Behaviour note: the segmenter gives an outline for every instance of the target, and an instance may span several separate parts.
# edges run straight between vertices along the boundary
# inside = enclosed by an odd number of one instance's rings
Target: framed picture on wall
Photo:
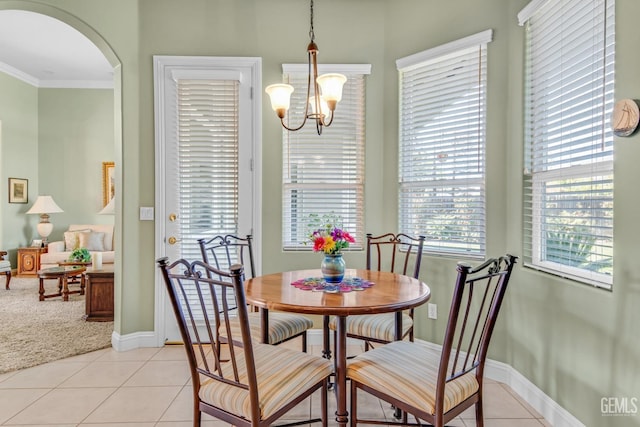
[[[21,203],[25,204],[28,203],[28,179],[14,178],[9,178],[9,203]]]
[[[114,172],[115,166],[114,162],[102,162],[102,180],[103,202],[103,206],[106,206],[109,202],[115,195],[115,191]]]

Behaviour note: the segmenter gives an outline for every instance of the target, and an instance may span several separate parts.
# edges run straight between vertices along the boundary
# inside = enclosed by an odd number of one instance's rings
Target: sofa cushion
[[[50,252],[46,253],[41,253],[40,258],[41,268],[48,268],[57,266],[61,262],[66,262],[71,254],[71,252]],[[106,251],[102,253],[101,251],[103,260],[102,259],[103,264],[113,264],[115,257],[115,251]],[[89,252],[93,255],[96,251],[92,252]]]
[[[104,251],[112,251],[114,247],[113,245],[114,225],[110,224],[70,224],[68,231],[88,231],[101,232],[105,233],[103,241],[104,243]]]
[[[90,251],[104,251],[104,237],[105,233],[101,232],[96,232],[89,231],[85,232],[78,232],[79,240],[79,247],[84,248]]]

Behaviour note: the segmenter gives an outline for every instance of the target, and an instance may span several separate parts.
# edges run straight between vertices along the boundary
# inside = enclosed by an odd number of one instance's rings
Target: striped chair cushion
[[[348,367],[347,376],[358,382],[384,392],[410,405],[430,414],[435,414],[435,398],[437,377],[440,358],[440,353],[420,342],[396,341],[354,357]],[[475,393],[480,388],[473,371],[447,383],[445,388],[443,409],[444,413]]]
[[[347,334],[374,338],[388,342],[395,341],[395,313],[386,313],[382,314],[362,315],[348,316],[346,322]],[[413,325],[413,319],[407,314],[403,312],[402,321],[402,336],[404,337]],[[337,326],[337,322],[336,318],[331,318],[329,325],[329,329],[336,330]]]
[[[262,418],[267,418],[314,384],[319,382],[332,373],[332,361],[305,353],[271,345],[256,343],[253,346],[255,359],[260,411]],[[251,410],[248,390],[209,378],[203,382],[199,392],[200,399],[214,406],[249,419],[251,418]],[[246,368],[243,355],[237,349],[235,354],[238,358],[240,381],[246,384]],[[233,378],[231,363],[225,363],[223,369],[226,378]]]
[[[313,327],[313,322],[309,319],[303,316],[281,312],[269,312],[269,344],[275,344],[297,335]],[[261,320],[259,312],[249,312],[249,318],[250,330],[253,341],[261,341]],[[231,324],[232,336],[240,338],[240,332],[238,328],[239,324],[235,318]],[[225,327],[223,322],[220,328],[221,335],[225,335]]]

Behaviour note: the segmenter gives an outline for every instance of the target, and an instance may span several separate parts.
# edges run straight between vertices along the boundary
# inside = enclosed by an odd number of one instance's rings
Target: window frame
[[[572,27],[565,21],[555,26],[547,19],[540,18],[545,34],[532,34],[531,20],[543,14],[558,14],[571,7],[566,2],[558,3],[533,0],[518,14],[519,24],[525,26],[524,129],[523,222],[524,266],[597,287],[611,289],[613,284],[613,182],[614,178],[613,159],[614,152],[613,133],[609,122],[613,108],[615,72],[615,0],[604,0],[596,7],[603,7],[602,22],[592,18],[586,21],[595,22],[591,28],[576,22]],[[589,59],[589,70],[572,79],[589,81],[579,93],[575,90],[577,85],[573,81],[565,82],[563,74],[557,73],[552,81],[544,80],[546,87],[537,82],[550,70],[544,69],[534,76],[532,63],[552,56],[555,52],[542,48],[544,37],[576,54],[578,42],[570,41],[563,43],[558,34],[565,32],[577,38],[580,29],[585,29],[581,42],[586,43],[602,34],[600,51],[591,48],[591,56],[580,56],[582,60]],[[573,105],[564,106],[563,96],[568,97],[567,93],[587,98],[588,105],[580,119],[571,117]],[[536,107],[532,93],[549,100],[551,89],[540,91],[555,86],[556,100],[545,104],[547,114],[536,120],[540,107]],[[561,232],[567,227],[576,227],[567,234],[570,244],[569,250],[552,246],[553,234]],[[586,242],[593,241],[583,261],[584,267],[572,265],[584,251],[573,249],[575,239]],[[578,72],[577,61],[566,60],[553,68],[571,70],[571,75]],[[594,117],[591,121],[580,126],[594,129],[591,140],[582,143],[588,131],[578,129],[577,122],[584,121],[584,117]],[[562,122],[553,133],[549,121],[552,114],[562,117]],[[535,59],[531,55],[531,40],[535,36],[541,53]],[[590,184],[589,197],[580,198],[583,192],[577,188],[587,186],[577,180],[587,180]],[[611,267],[596,271],[589,266],[606,265],[610,258]],[[572,220],[587,220],[588,234],[584,232],[585,225]],[[579,211],[592,211],[591,216],[580,217]],[[576,159],[575,152],[584,153],[585,159]],[[567,208],[572,196],[575,206]],[[563,211],[558,212],[559,205],[564,205]],[[602,146],[599,154],[595,146]],[[581,3],[583,10],[589,6]],[[602,85],[594,88],[596,81]],[[559,161],[561,155],[567,157]]]
[[[454,257],[484,258],[486,251],[486,162],[487,92],[488,44],[493,40],[493,30],[489,29],[412,55],[396,60],[399,77],[399,103],[398,186],[398,226],[400,231],[412,235],[426,235],[424,254]],[[435,69],[439,66],[446,68],[451,57],[473,49],[481,49],[478,61],[478,107],[475,111],[478,125],[476,129],[465,128],[465,145],[476,137],[478,150],[482,150],[477,159],[480,165],[476,174],[469,174],[461,179],[463,169],[460,165],[461,160],[455,159],[455,172],[442,172],[449,175],[447,187],[442,185],[446,182],[433,177],[429,180],[420,177],[415,172],[411,178],[404,171],[407,167],[405,149],[416,136],[403,136],[405,114],[406,105],[403,91],[404,73],[420,69]],[[476,195],[471,197],[476,206],[481,205],[481,212],[463,216],[474,224],[481,224],[477,229],[477,237],[468,236],[466,241],[457,244],[451,239],[435,240],[426,228],[412,229],[405,205],[409,205],[418,198],[409,196],[403,202],[403,192],[414,188],[422,189],[423,192],[440,190],[440,192],[458,190],[451,198],[455,202],[450,212],[454,212],[465,204],[463,200],[473,194],[475,189]],[[424,97],[441,86],[442,80],[433,80],[425,90]],[[423,204],[433,212],[432,219],[436,217],[437,203]],[[425,137],[423,145],[432,144],[436,141],[435,137]],[[454,138],[450,138],[446,150],[455,150]],[[454,83],[459,85],[466,84],[474,79],[460,79]],[[429,222],[445,227],[445,223],[438,220]],[[426,118],[421,126],[426,127],[429,122]],[[472,245],[473,239],[477,240],[476,249]],[[440,98],[436,98],[432,103],[436,105]],[[431,166],[434,172],[441,168]],[[448,77],[445,72],[442,78]],[[416,126],[413,121],[410,126]]]
[[[293,172],[286,170],[295,163],[289,156],[292,150],[297,150],[297,156],[304,156],[322,162],[322,155],[310,147],[308,152],[296,139],[301,136],[300,132],[306,132],[305,138],[338,138],[330,134],[337,129],[335,120],[330,127],[324,128],[322,135],[318,136],[313,122],[308,120],[303,129],[293,132],[282,129],[283,156],[282,193],[282,247],[284,252],[312,251],[313,247],[300,233],[308,228],[304,223],[310,213],[322,215],[337,213],[330,209],[317,212],[307,212],[306,207],[301,207],[295,216],[287,195],[289,191],[297,189],[320,192],[325,191],[352,191],[356,198],[351,204],[356,211],[345,221],[344,228],[355,237],[356,243],[350,245],[347,251],[362,250],[364,245],[365,152],[366,138],[365,131],[366,103],[366,78],[371,72],[371,64],[318,64],[318,73],[341,73],[347,75],[347,86],[355,75],[360,79],[357,83],[361,86],[357,105],[349,106],[357,116],[354,120],[359,120],[354,135],[350,137],[355,139],[353,148],[361,158],[355,160],[355,166],[351,165],[355,171],[355,182],[347,183],[325,182],[318,179],[303,184],[288,182]],[[294,85],[295,89],[294,93],[306,97],[306,81],[308,74],[308,64],[283,64],[283,80],[290,84],[289,76],[294,75],[300,80],[300,86]],[[303,116],[294,111],[294,101],[292,96],[292,105],[285,118],[292,121],[291,126],[299,126]],[[336,120],[340,120],[341,106],[343,114],[347,100],[343,92],[343,98],[336,110]],[[307,194],[306,202],[312,204],[311,200],[319,200]],[[345,160],[344,166],[348,166],[350,162]],[[294,224],[293,216],[299,219]],[[295,237],[294,229],[299,231]]]

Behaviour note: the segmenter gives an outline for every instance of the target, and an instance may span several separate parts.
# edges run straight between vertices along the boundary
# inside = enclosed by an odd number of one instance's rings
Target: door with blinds
[[[170,262],[179,258],[192,260],[201,259],[197,239],[229,234],[243,236],[253,234],[258,269],[260,236],[255,233],[259,219],[259,205],[254,182],[257,142],[260,133],[256,126],[256,111],[260,103],[253,96],[253,87],[259,87],[260,58],[154,57],[156,88],[156,180],[159,188],[156,193],[156,237],[158,256],[167,256]],[[179,331],[161,278],[157,275],[156,329],[161,343],[180,341]]]

